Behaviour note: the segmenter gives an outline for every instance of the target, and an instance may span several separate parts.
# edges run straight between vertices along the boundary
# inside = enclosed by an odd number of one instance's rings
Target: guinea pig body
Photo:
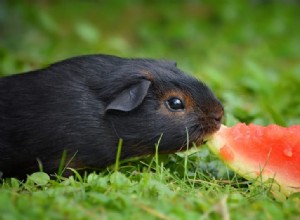
[[[185,74],[177,68],[174,63],[164,61],[148,59],[127,59],[105,55],[89,55],[69,59],[54,64],[44,69],[7,77],[0,79],[0,170],[4,177],[22,177],[39,170],[37,159],[42,163],[45,172],[53,173],[57,171],[63,151],[67,152],[67,159],[71,160],[70,166],[74,168],[102,168],[114,163],[119,139],[123,139],[121,159],[155,153],[155,145],[161,137],[159,148],[160,153],[170,153],[185,149],[187,142],[201,144],[204,137],[218,130],[223,113],[223,107],[207,86],[192,77]]]

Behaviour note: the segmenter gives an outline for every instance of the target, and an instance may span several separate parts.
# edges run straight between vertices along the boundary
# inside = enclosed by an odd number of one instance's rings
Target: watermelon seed
[[[284,155],[288,157],[292,157],[293,155],[292,148],[290,147],[286,147],[283,152]]]

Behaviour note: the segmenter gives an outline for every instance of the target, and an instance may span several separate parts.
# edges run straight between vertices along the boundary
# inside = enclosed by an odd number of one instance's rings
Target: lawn
[[[205,82],[221,100],[225,108],[224,124],[231,125],[241,122],[265,125],[274,123],[284,126],[300,123],[300,4],[295,1],[265,1],[261,0],[235,1],[171,1],[148,1],[144,0],[108,1],[67,1],[59,0],[29,1],[0,1],[0,75],[4,76],[43,67],[53,62],[76,55],[96,53],[112,54],[127,57],[147,57],[174,60],[181,69]],[[73,169],[74,175],[68,178],[56,177],[49,178],[46,173],[36,173],[30,176],[24,181],[5,179],[0,186],[0,219],[161,219],[300,219],[300,196],[296,194],[288,198],[271,194],[269,186],[256,181],[247,181],[235,174],[208,151],[205,145],[198,150],[187,154],[157,155],[124,162],[118,167],[112,166],[103,171],[81,176]]]

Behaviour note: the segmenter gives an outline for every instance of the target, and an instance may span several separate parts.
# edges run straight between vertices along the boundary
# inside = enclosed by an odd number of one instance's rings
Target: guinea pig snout
[[[212,128],[213,126],[217,131],[220,128],[222,120],[224,115],[224,110],[222,106],[219,110],[212,112],[209,113],[209,116],[213,124]]]
[[[211,114],[211,118],[215,121],[216,124],[220,124],[222,120],[224,114],[223,110],[222,112],[214,113]]]

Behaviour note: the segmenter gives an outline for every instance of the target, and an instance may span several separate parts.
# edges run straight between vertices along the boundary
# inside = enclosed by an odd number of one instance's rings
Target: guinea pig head
[[[176,67],[176,64],[169,62],[153,60],[131,60],[130,64],[125,64],[112,73],[120,78],[114,81],[113,92],[107,100],[105,118],[117,138],[122,138],[124,142],[123,150],[125,155],[137,155],[150,154],[155,152],[155,144],[159,144],[158,148],[160,153],[169,153],[187,149],[187,145],[197,144],[201,145],[206,137],[219,129],[224,112],[221,104],[209,88],[202,82],[184,73]]]

